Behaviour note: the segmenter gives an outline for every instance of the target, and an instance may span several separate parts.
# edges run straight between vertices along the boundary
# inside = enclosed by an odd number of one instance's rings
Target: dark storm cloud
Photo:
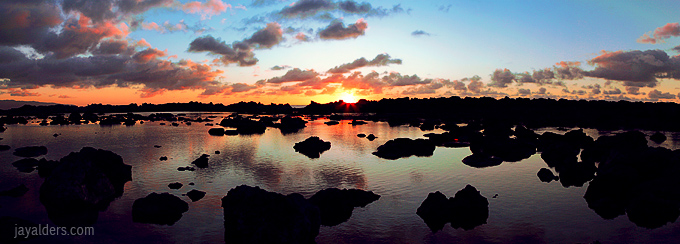
[[[267,83],[271,83],[278,84],[287,82],[304,81],[315,78],[319,75],[318,73],[312,70],[306,71],[307,70],[302,70],[298,68],[293,68],[295,69],[290,70],[283,76],[279,77],[275,77],[267,80]]]
[[[648,98],[653,100],[664,99],[675,99],[677,95],[671,94],[668,92],[662,92],[655,89],[648,93]]]
[[[676,79],[680,78],[680,58],[676,57],[670,58],[667,53],[661,50],[651,50],[643,51],[635,50],[633,51],[628,51],[606,52],[601,55],[590,60],[589,64],[596,66],[594,70],[586,72],[587,76],[612,80],[623,81],[624,86],[643,87],[655,87],[657,83],[657,78],[671,78]]]
[[[510,84],[515,80],[515,76],[514,75],[511,71],[507,69],[501,70],[502,69],[497,69],[492,73],[492,77],[491,78],[492,82],[487,85],[491,87],[503,88],[507,87]]]
[[[412,36],[430,36],[431,34],[426,32],[422,30],[416,30],[411,33]]]
[[[99,43],[99,46],[95,48],[92,52],[94,54],[101,54],[106,55],[121,54],[129,51],[130,49],[128,47],[128,42],[123,40],[107,40]]]
[[[226,44],[226,42],[215,38],[210,35],[197,38],[190,43],[188,50],[190,52],[207,52],[212,54],[221,56],[220,61],[225,64],[238,63],[239,66],[250,66],[254,65],[259,61],[254,57],[253,48],[270,48],[279,43],[282,39],[282,28],[276,23],[269,23],[266,27],[254,33],[251,37],[239,42],[235,42],[230,45]]]
[[[171,0],[147,0],[143,1],[133,0],[63,0],[62,8],[64,12],[77,11],[92,19],[95,22],[103,22],[106,20],[114,19],[123,16],[121,15],[139,14],[145,12],[154,7],[169,6],[175,1]]]
[[[319,31],[319,37],[322,39],[332,39],[339,40],[351,38],[356,38],[359,36],[364,35],[365,31],[367,28],[367,23],[363,19],[359,19],[356,23],[348,25],[347,27],[340,21],[336,20],[330,23],[331,24]]]
[[[42,39],[45,34],[48,33],[50,28],[59,25],[63,21],[60,15],[60,12],[57,6],[50,4],[41,4],[37,0],[33,3],[29,2],[18,3],[6,2],[0,2],[0,45],[26,45],[34,43],[37,40]]]
[[[347,73],[355,69],[363,67],[371,67],[386,66],[390,64],[401,64],[403,60],[399,59],[391,59],[389,54],[378,54],[373,60],[369,61],[364,57],[357,59],[353,62],[334,67],[327,71],[329,73]]]

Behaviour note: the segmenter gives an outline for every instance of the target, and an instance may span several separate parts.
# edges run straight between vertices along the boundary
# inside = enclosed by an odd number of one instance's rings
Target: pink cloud
[[[676,37],[680,36],[680,23],[668,23],[661,27],[656,28],[653,33],[653,38],[648,34],[644,34],[639,38],[638,38],[637,42],[642,43],[646,43],[655,44],[660,42],[664,42],[664,39],[667,39],[671,37]]]
[[[227,9],[231,9],[233,5],[224,3],[220,0],[209,0],[203,3],[196,1],[187,3],[182,6],[182,10],[187,13],[196,14],[200,14],[203,19],[209,18],[215,15],[219,15],[221,13],[226,12]]]
[[[67,95],[59,95],[58,98],[68,99],[69,98],[73,98]]]

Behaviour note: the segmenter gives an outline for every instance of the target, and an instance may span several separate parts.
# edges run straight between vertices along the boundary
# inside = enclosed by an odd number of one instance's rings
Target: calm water
[[[220,199],[233,187],[246,184],[285,194],[297,192],[309,197],[317,191],[330,187],[365,189],[381,195],[381,199],[363,208],[356,208],[349,221],[333,227],[321,227],[317,243],[449,243],[454,241],[469,243],[503,243],[514,242],[537,243],[589,243],[596,240],[606,243],[667,243],[680,240],[680,223],[671,224],[652,230],[638,227],[625,216],[606,221],[588,208],[583,196],[587,186],[565,188],[558,182],[542,183],[535,173],[546,165],[538,154],[522,161],[483,169],[473,168],[461,163],[462,159],[471,153],[468,148],[437,148],[432,157],[413,157],[394,160],[381,159],[371,154],[379,145],[398,137],[423,138],[424,132],[412,127],[389,127],[385,122],[370,122],[366,125],[352,126],[345,122],[330,127],[322,123],[328,120],[316,120],[308,123],[306,128],[297,133],[284,135],[277,129],[269,128],[263,135],[211,137],[203,123],[181,124],[178,128],[149,121],[142,125],[103,127],[96,125],[43,126],[35,124],[6,126],[8,130],[0,134],[0,144],[10,145],[12,150],[0,152],[0,191],[24,183],[31,190],[21,198],[0,197],[0,216],[12,216],[30,220],[36,223],[53,225],[39,201],[38,190],[43,181],[36,173],[21,173],[10,164],[20,158],[11,154],[16,147],[44,145],[49,149],[46,159],[56,160],[85,146],[109,150],[121,155],[126,163],[133,166],[133,180],[126,183],[124,195],[112,202],[106,211],[100,213],[95,227],[95,236],[65,237],[41,237],[29,240],[24,243],[62,242],[69,243],[127,243],[131,242],[224,243],[223,212]],[[439,191],[450,197],[467,184],[475,186],[489,201],[489,217],[486,224],[467,231],[447,227],[434,235],[415,211],[430,192]],[[134,223],[129,213],[134,200],[144,197],[152,192],[170,192],[188,202],[191,209],[173,226]],[[292,145],[311,136],[317,136],[332,143],[332,148],[317,159],[311,159],[294,151]],[[176,167],[187,166],[203,153],[210,154],[210,168],[179,172]],[[182,195],[193,188],[207,192],[206,197],[194,203]],[[661,146],[678,149],[680,135],[667,133],[670,139]],[[358,133],[375,134],[378,138],[373,141],[356,137]],[[170,190],[167,184],[179,181],[185,185],[180,190]],[[594,138],[604,131],[586,130]],[[167,156],[170,160],[160,161],[160,156]],[[218,114],[217,124],[225,114]],[[218,149],[222,154],[213,154]]]

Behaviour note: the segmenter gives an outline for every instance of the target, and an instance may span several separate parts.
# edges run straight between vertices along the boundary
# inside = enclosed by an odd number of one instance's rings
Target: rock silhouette
[[[242,185],[230,190],[222,200],[222,206],[224,210],[225,243],[315,243],[315,238],[319,233],[321,219],[319,209],[305,200],[303,196],[295,193],[285,196],[281,194],[266,191],[257,187]]]
[[[203,198],[206,194],[206,192],[201,191],[193,189],[185,194],[193,201],[191,202],[193,202],[197,201]],[[190,185],[192,185],[191,183]]]
[[[35,157],[47,154],[48,149],[44,146],[30,146],[26,147],[16,148],[13,154],[16,156],[23,157]]]
[[[483,154],[473,154],[466,157],[462,160],[462,163],[469,166],[477,168],[480,168],[496,166],[500,165],[500,164],[504,161],[499,158]]]
[[[105,210],[111,201],[123,194],[125,182],[132,180],[131,166],[124,163],[122,158],[113,152],[84,146],[79,152],[73,152],[62,158],[40,187],[40,200],[46,208],[50,219],[58,225],[63,226],[75,226],[92,225],[96,220],[99,211]]]
[[[167,184],[169,185],[167,186],[171,189],[180,189],[183,185],[182,183],[176,182],[174,183]]]
[[[143,223],[149,223],[163,225],[172,225],[181,219],[183,213],[188,211],[189,207],[187,203],[182,200],[178,197],[168,193],[161,193],[159,194],[154,192],[146,196],[146,197],[135,200],[132,206],[132,217],[134,222]]]
[[[208,132],[210,135],[219,136],[223,136],[225,133],[225,129],[223,128],[212,128],[208,130]]]
[[[388,141],[376,149],[378,150],[372,153],[381,158],[393,160],[404,157],[417,156],[421,157],[432,156],[435,149],[435,145],[431,142],[429,140],[423,139],[398,138]]]
[[[334,226],[346,221],[351,217],[353,209],[356,207],[363,207],[379,199],[379,195],[373,193],[355,189],[345,189],[341,190],[336,188],[329,188],[318,192],[308,199],[310,203],[318,207],[321,215],[321,224],[327,226]]]
[[[207,154],[202,154],[202,155],[191,163],[192,164],[196,165],[199,168],[206,168],[209,166],[208,163],[209,160],[208,159],[209,155]]]
[[[538,171],[537,175],[539,179],[543,182],[549,183],[550,182],[554,180],[559,180],[559,177],[555,176],[552,171],[546,168],[542,168]]]
[[[33,172],[37,166],[38,166],[39,162],[37,159],[31,158],[25,158],[14,162],[11,164],[15,167],[21,172],[28,173]]]
[[[220,122],[220,126],[236,128],[236,131],[240,134],[261,134],[265,132],[266,128],[265,124],[262,122],[253,120],[246,118],[241,117],[240,115],[237,115],[232,118],[225,118]]]
[[[8,190],[0,191],[0,196],[19,197],[23,196],[23,195],[29,191],[29,187],[28,189],[24,184],[22,184],[18,186]]]
[[[301,142],[295,143],[294,147],[295,151],[300,153],[310,158],[319,158],[321,153],[330,149],[331,147],[331,143],[326,141],[321,140],[319,137],[313,136]]]
[[[462,228],[465,230],[470,230],[480,225],[485,224],[488,217],[488,200],[484,197],[472,185],[468,185],[456,193],[454,197],[447,199],[445,195],[440,192],[429,193],[427,198],[423,202],[417,210],[416,214],[421,217],[432,231],[436,233],[437,231],[442,230],[445,224],[450,222],[453,228]]]
[[[8,145],[0,145],[0,151],[6,151],[11,149],[12,148]]]
[[[275,125],[281,130],[282,134],[294,133],[306,127],[306,123],[308,122],[302,119],[303,118],[286,116],[286,117],[280,119],[280,123]]]

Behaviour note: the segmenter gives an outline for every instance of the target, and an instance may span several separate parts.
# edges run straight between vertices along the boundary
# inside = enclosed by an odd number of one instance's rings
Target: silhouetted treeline
[[[294,109],[288,104],[274,104],[266,105],[261,103],[249,102],[241,102],[228,105],[208,103],[192,102],[187,103],[179,103],[151,104],[145,103],[138,105],[134,103],[127,105],[112,105],[92,104],[82,107],[71,105],[34,106],[28,105],[7,110],[0,110],[0,114],[4,115],[31,116],[45,116],[64,113],[116,113],[139,112],[167,112],[171,111],[204,112],[230,112],[247,113],[270,114],[284,114],[291,113]]]
[[[430,119],[439,119],[449,122],[457,122],[464,123],[472,121],[483,122],[491,122],[495,121],[512,124],[523,124],[529,127],[575,127],[609,129],[613,130],[625,128],[680,131],[680,104],[672,103],[653,103],[649,102],[568,100],[513,98],[496,99],[487,97],[477,98],[462,98],[454,96],[447,98],[427,98],[423,99],[411,98],[383,99],[379,101],[371,101],[361,100],[353,105],[340,102],[321,104],[313,102],[300,111],[305,114],[327,114],[349,112],[375,113],[379,120],[393,120],[417,118]]]

